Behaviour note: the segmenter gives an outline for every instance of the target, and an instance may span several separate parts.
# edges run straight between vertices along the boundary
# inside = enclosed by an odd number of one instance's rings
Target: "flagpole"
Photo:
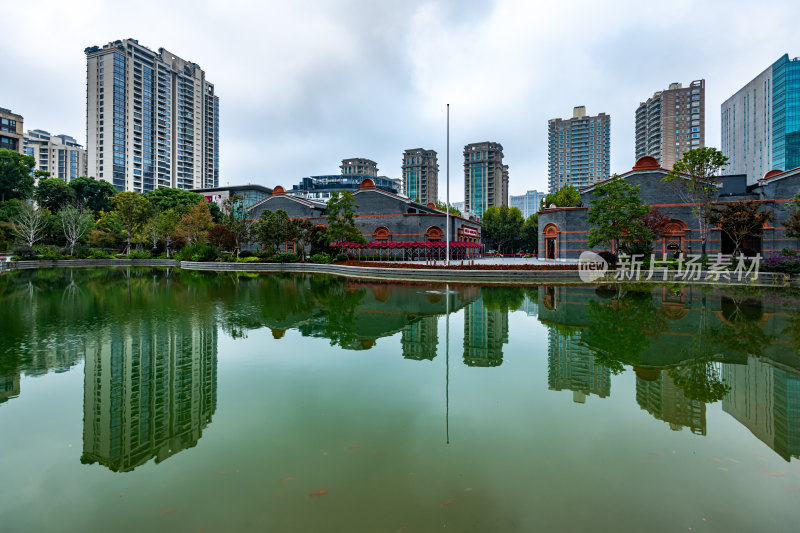
[[[450,180],[449,182],[450,174],[450,159],[449,142],[450,138],[449,133],[449,102],[447,105],[447,155],[446,159],[447,163],[447,168],[446,172],[447,176],[446,191],[446,251],[445,266],[449,266],[450,235],[450,211],[449,190]]]

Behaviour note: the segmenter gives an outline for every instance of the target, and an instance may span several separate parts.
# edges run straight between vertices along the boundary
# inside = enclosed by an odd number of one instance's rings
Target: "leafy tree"
[[[59,211],[59,217],[62,229],[65,236],[70,255],[73,255],[74,244],[83,237],[92,227],[94,220],[92,214],[87,211],[81,211],[71,205],[68,205]]]
[[[245,205],[244,200],[241,196],[235,195],[223,201],[223,214],[222,225],[226,228],[233,240],[233,246],[238,259],[242,243],[250,237],[252,223],[249,219],[249,212]]]
[[[718,184],[715,178],[728,163],[728,158],[715,148],[705,147],[686,151],[681,159],[675,162],[673,167],[662,180],[674,183],[676,191],[683,202],[692,204],[692,211],[697,219],[703,255],[705,255],[709,229],[709,213],[718,193]]]
[[[99,248],[116,248],[120,246],[124,240],[124,229],[122,224],[116,211],[110,211],[106,212],[101,212],[95,224],[95,229],[91,230],[88,237],[91,246]]]
[[[295,244],[296,250],[298,250],[302,261],[305,259],[305,246],[308,244],[313,244],[312,238],[315,227],[313,223],[305,219],[295,219],[291,221],[294,226],[290,232],[292,238],[291,239]]]
[[[19,208],[22,202],[18,199],[14,198],[14,199],[7,200],[4,202],[0,202],[0,222],[10,222],[17,216]]]
[[[721,231],[728,235],[734,244],[734,254],[741,251],[746,237],[761,237],[764,223],[775,219],[774,212],[770,209],[762,210],[759,202],[752,200],[747,201],[737,202],[721,205],[712,205],[708,215],[709,222],[720,227]]]
[[[524,220],[520,210],[515,207],[510,208],[506,206],[498,207],[494,206],[489,208],[485,211],[481,220],[483,235],[496,244],[498,251],[502,252],[505,249],[512,248],[516,239],[520,238]]]
[[[140,232],[147,220],[150,210],[150,204],[144,196],[135,192],[126,191],[120,193],[113,197],[112,202],[118,217],[126,233],[127,239],[126,253],[129,255],[131,250],[131,242],[134,234]]]
[[[581,202],[580,194],[574,186],[570,185],[561,186],[563,187],[554,193],[549,193],[543,200],[542,208],[548,208],[552,205],[559,207],[573,207],[578,206]]]
[[[238,248],[234,234],[225,226],[221,224],[215,224],[209,231],[208,239],[211,244],[222,250],[233,250]]]
[[[592,208],[588,211],[588,221],[591,226],[588,235],[588,244],[590,248],[600,245],[613,245],[615,250],[630,253],[640,253],[637,244],[646,243],[649,250],[655,234],[645,225],[645,218],[650,212],[650,207],[642,201],[638,194],[639,186],[632,186],[615,175],[612,179],[596,186],[591,201]]]
[[[197,193],[182,189],[166,187],[161,187],[144,194],[148,201],[162,211],[169,209],[176,209],[182,214],[186,214],[197,204],[201,202],[207,202],[206,198],[202,195]]]
[[[181,235],[185,237],[188,244],[198,243],[206,241],[208,236],[208,232],[213,224],[213,220],[210,214],[207,202],[203,201],[202,203],[198,203],[188,212],[182,216],[178,225],[178,230]]]
[[[288,239],[290,221],[287,214],[284,210],[278,210],[274,212],[269,210],[263,210],[258,221],[257,232],[258,238],[261,243],[262,247],[265,251],[272,251],[282,243],[286,242]]]
[[[538,251],[538,213],[534,213],[527,218],[523,224],[520,233],[520,239],[522,248],[526,250],[534,253]]]
[[[103,212],[110,212],[113,208],[111,198],[118,192],[112,184],[103,180],[97,180],[92,177],[79,177],[72,180],[67,184],[74,192],[74,199],[76,204],[99,215]]]
[[[787,230],[788,235],[797,239],[800,239],[800,193],[797,194],[791,204],[788,205],[791,212],[790,218],[783,222],[783,223]]]
[[[75,198],[75,194],[74,189],[70,188],[63,180],[56,178],[40,180],[34,194],[34,198],[38,205],[54,213],[60,211],[64,206],[73,202]]]
[[[162,239],[167,257],[169,257],[175,237],[178,226],[181,219],[181,214],[175,209],[168,209],[162,212],[159,217],[158,229],[161,239]]]
[[[444,202],[437,200],[435,203],[435,208],[440,211],[447,212],[447,206]],[[449,211],[451,215],[461,216],[461,211],[455,208],[451,203]]]
[[[34,206],[31,202],[25,201],[20,204],[17,215],[13,221],[11,233],[25,245],[30,248],[43,237],[46,228],[48,224],[48,217],[49,213],[45,210]]]
[[[34,180],[33,171],[35,164],[35,159],[31,156],[26,156],[12,150],[0,149],[0,201],[5,201],[11,199],[19,199],[23,200],[28,198],[33,194],[34,188]]]
[[[366,242],[354,221],[358,216],[354,210],[359,207],[354,201],[353,195],[346,191],[341,193],[337,191],[332,193],[331,197],[327,202],[327,222],[328,226],[327,231],[327,236],[330,242],[338,242],[340,245],[345,242],[351,242],[364,243]]]

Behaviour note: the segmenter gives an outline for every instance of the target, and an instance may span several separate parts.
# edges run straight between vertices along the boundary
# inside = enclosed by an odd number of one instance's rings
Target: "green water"
[[[658,288],[644,292],[590,287],[519,288],[361,282],[326,276],[241,275],[142,269],[11,272],[0,277],[0,531],[193,531],[358,532],[473,531],[796,531],[800,481],[800,297],[787,293],[722,292],[698,288]]]

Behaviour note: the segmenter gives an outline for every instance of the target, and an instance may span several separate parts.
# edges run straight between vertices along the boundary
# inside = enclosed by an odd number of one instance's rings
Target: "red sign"
[[[462,230],[463,234],[473,236],[478,236],[478,232],[476,229],[468,227],[464,226],[466,227],[462,227]]]

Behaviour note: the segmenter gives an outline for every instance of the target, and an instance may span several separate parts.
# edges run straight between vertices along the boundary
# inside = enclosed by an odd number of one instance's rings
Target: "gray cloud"
[[[707,80],[707,145],[719,146],[719,104],[783,53],[800,56],[800,38],[792,24],[800,14],[800,5],[787,1],[748,2],[672,1],[668,5],[630,0],[601,2],[463,1],[326,1],[260,2],[243,0],[158,2],[143,0],[127,6],[108,0],[61,2],[30,0],[26,2],[3,2],[6,18],[21,23],[6,25],[0,43],[0,104],[24,115],[26,129],[40,128],[85,139],[85,47],[131,36],[151,48],[163,47],[202,66],[221,98],[221,182],[291,185],[305,175],[337,172],[341,158],[363,156],[376,160],[383,174],[399,178],[402,150],[419,146],[438,150],[444,172],[445,104],[451,103],[451,200],[463,197],[461,147],[470,141],[497,140],[504,145],[514,195],[531,188],[546,189],[546,125],[549,118],[570,116],[573,105],[586,105],[589,112],[612,114],[612,169],[623,173],[633,163],[633,115],[637,104],[673,81]]]

